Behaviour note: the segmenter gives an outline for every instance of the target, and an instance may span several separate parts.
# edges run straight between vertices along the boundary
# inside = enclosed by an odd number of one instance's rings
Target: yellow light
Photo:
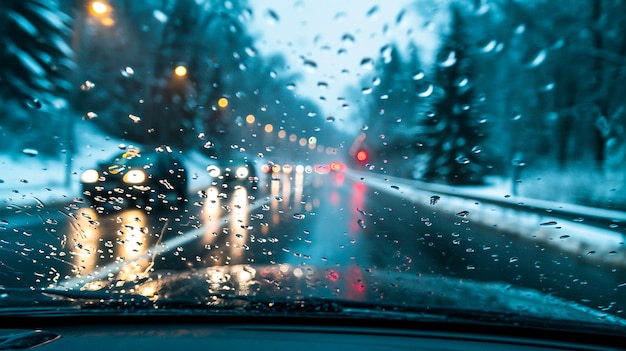
[[[280,130],[278,133],[278,137],[281,138],[281,139],[286,137],[286,131],[284,130]]]
[[[266,124],[264,128],[265,132],[270,133],[273,131],[273,126],[270,124]]]
[[[146,179],[146,174],[141,170],[130,170],[123,176],[123,180],[125,183],[132,184],[139,184],[145,181]]]
[[[219,99],[217,103],[220,108],[224,108],[228,106],[229,102],[227,98],[223,97]]]
[[[312,145],[315,145],[317,142],[317,138],[315,137],[311,137],[308,139],[308,143]]]
[[[92,13],[96,15],[101,15],[106,13],[109,9],[108,5],[104,2],[100,1],[93,1],[91,4],[90,8]]]
[[[113,27],[111,26],[115,25],[115,21],[111,18],[110,17],[106,17],[101,20],[101,24],[104,26],[109,27]]]
[[[91,169],[84,171],[81,175],[81,181],[85,183],[93,183],[97,182],[99,178],[99,174],[97,170]]]
[[[251,114],[250,114],[246,116],[246,122],[249,124],[251,124],[255,122],[255,116]]]
[[[183,77],[187,75],[187,69],[185,66],[179,65],[174,70],[175,75],[180,76],[178,77]]]

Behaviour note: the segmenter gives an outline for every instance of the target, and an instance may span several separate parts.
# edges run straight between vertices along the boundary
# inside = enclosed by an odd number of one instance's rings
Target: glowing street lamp
[[[224,108],[228,106],[229,102],[227,98],[223,97],[219,99],[217,103],[220,108]]]
[[[93,1],[90,6],[90,10],[94,15],[98,15],[98,16],[106,14],[109,10],[109,8],[108,4],[102,1]]]
[[[175,67],[174,72],[175,75],[179,77],[185,77],[187,74],[187,69],[185,66],[181,65]]]

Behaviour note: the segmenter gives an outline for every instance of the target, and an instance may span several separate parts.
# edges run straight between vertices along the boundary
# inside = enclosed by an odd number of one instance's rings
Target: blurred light
[[[141,170],[130,170],[123,176],[123,180],[125,183],[134,184],[138,184],[144,182],[146,178],[146,174]]]
[[[321,153],[323,153],[325,149],[323,145],[318,145],[317,147],[317,151]]]
[[[272,168],[269,164],[263,164],[261,168],[262,172],[265,173],[269,173]]]
[[[299,145],[302,146],[308,145],[307,144],[307,139],[305,138],[301,138],[299,141]]]
[[[229,102],[227,98],[223,97],[219,99],[217,103],[220,108],[224,108],[228,106]]]
[[[187,69],[185,66],[181,65],[180,65],[176,67],[175,67],[174,71],[175,75],[180,76],[178,77],[183,77],[187,75]]]
[[[314,145],[317,143],[317,138],[315,137],[311,137],[308,139],[308,143]]]
[[[297,165],[295,169],[297,173],[303,173],[305,169],[306,168],[302,165]]]
[[[105,2],[99,1],[93,1],[90,7],[90,11],[95,15],[101,15],[107,13],[109,10],[109,6]]]
[[[250,114],[246,116],[246,122],[249,124],[251,124],[255,122],[255,116],[251,114]]]
[[[365,162],[368,158],[368,153],[364,150],[359,150],[356,154],[356,159],[360,162]]]
[[[291,134],[289,137],[289,139],[291,142],[295,142],[297,140],[297,136],[295,134]]]
[[[313,172],[313,167],[309,165],[306,165],[304,169],[305,173],[309,173],[309,174]]]
[[[245,178],[248,176],[249,172],[247,167],[243,166],[236,168],[236,172],[235,174],[237,178]]]
[[[266,124],[264,128],[265,132],[270,133],[273,131],[273,125],[269,124]]]
[[[101,24],[104,26],[109,27],[111,27],[115,25],[115,21],[111,18],[110,17],[106,17],[101,20]]]
[[[277,173],[281,171],[281,166],[277,164],[274,164],[272,167],[272,171],[275,173]]]
[[[281,139],[286,137],[286,131],[284,130],[280,130],[278,133],[278,137],[281,138]]]
[[[283,166],[283,173],[285,174],[289,174],[291,173],[293,169],[291,165],[287,164],[286,164],[284,165]]]
[[[80,178],[83,183],[92,183],[97,182],[99,178],[99,174],[97,170],[92,169],[88,169],[90,170],[87,170],[82,173]]]
[[[341,165],[337,162],[331,162],[330,167],[332,171],[340,171],[341,169]]]

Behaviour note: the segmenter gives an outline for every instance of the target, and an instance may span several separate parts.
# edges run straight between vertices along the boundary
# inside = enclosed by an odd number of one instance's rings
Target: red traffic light
[[[359,150],[356,154],[356,159],[360,162],[364,162],[368,159],[368,155],[367,151],[363,150]]]

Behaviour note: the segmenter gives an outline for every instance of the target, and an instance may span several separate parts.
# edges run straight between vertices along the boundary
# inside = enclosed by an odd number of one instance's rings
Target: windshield
[[[409,0],[393,1],[121,0],[19,0],[1,2],[0,129],[0,309],[44,307],[71,300],[76,310],[99,307],[122,311],[132,303],[150,309],[200,306],[204,309],[300,302],[335,305],[305,311],[348,313],[349,307],[381,323],[387,318],[422,318],[415,311],[467,318],[466,322],[543,323],[555,328],[588,325],[614,326],[622,333],[626,306],[626,251],[624,244],[626,213],[626,116],[622,85],[626,64],[625,3],[618,1]],[[500,313],[514,319],[488,319]],[[394,309],[394,317],[377,313]]]

